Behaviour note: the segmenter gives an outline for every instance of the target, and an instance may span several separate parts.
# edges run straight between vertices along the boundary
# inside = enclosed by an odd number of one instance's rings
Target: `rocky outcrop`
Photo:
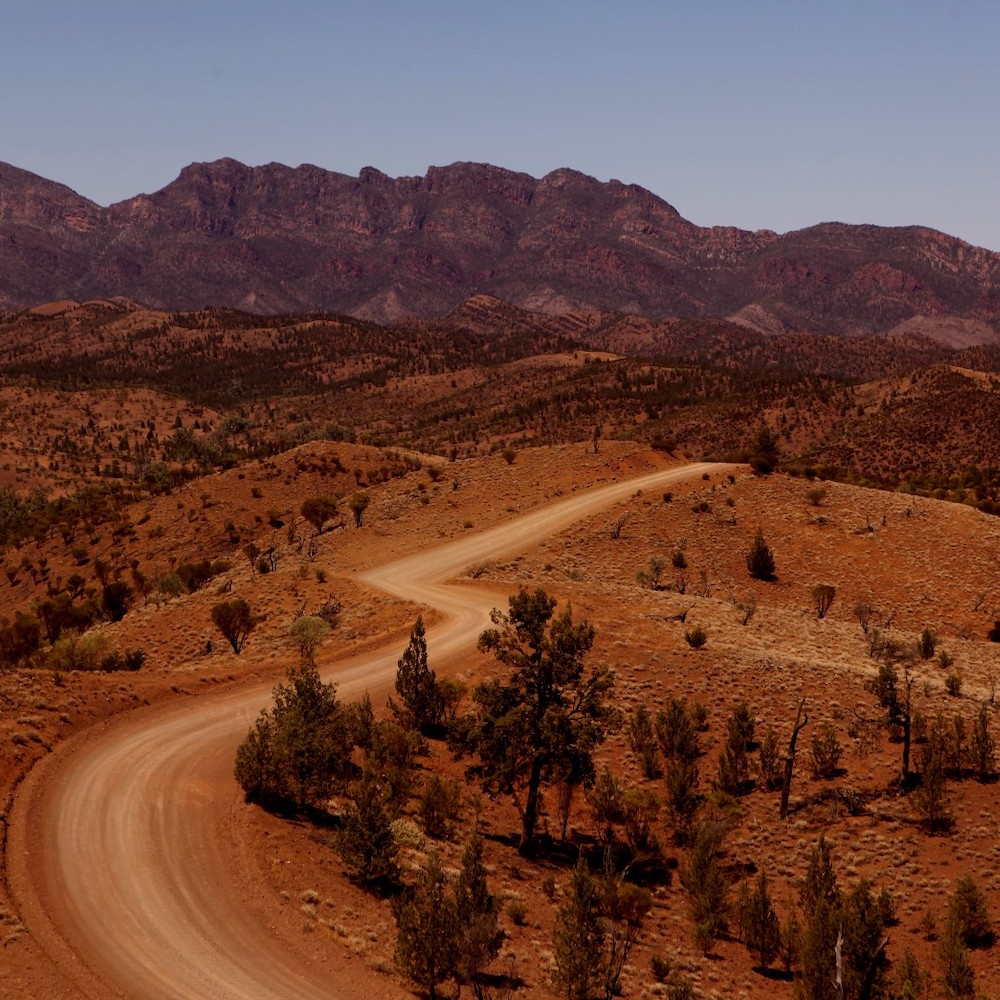
[[[382,321],[443,315],[474,295],[487,294],[522,307],[551,312],[608,311],[652,317],[728,316],[757,330],[859,333],[887,330],[914,317],[959,317],[992,325],[1000,314],[1000,256],[930,229],[825,224],[787,234],[692,225],[664,200],[635,185],[604,182],[564,168],[539,179],[489,165],[465,163],[430,168],[423,177],[392,178],[369,166],[355,178],[307,165],[250,167],[225,159],[188,166],[164,189],[102,208],[63,186],[0,163],[0,310],[10,311],[53,299],[125,296],[158,308],[183,309],[213,304],[267,313],[324,309]]]

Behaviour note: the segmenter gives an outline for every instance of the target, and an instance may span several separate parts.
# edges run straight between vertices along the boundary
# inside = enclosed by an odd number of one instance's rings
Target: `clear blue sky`
[[[396,177],[461,160],[485,161],[539,175],[560,166],[643,185],[660,195],[693,222],[785,231],[829,220],[930,226],[1000,251],[1000,4],[993,0],[838,0],[701,0],[592,2],[441,0],[239,0],[127,0],[3,0],[0,67],[0,159],[64,183],[102,205],[161,188],[189,162],[231,156],[250,164],[307,162],[353,175],[368,163]]]

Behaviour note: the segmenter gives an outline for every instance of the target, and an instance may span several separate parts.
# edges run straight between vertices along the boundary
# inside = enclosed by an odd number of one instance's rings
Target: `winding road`
[[[232,775],[235,747],[270,695],[270,683],[133,713],[40,762],[18,790],[11,818],[7,865],[13,894],[30,933],[67,983],[65,996],[140,998],[144,1000],[253,1000],[357,996],[357,986],[332,980],[323,962],[310,962],[269,926],[268,899],[248,904],[247,878],[231,824],[241,796]],[[494,528],[367,571],[361,578],[374,587],[442,611],[444,620],[427,634],[435,661],[472,648],[498,596],[478,588],[447,583],[476,561],[514,553],[642,490],[658,489],[729,466],[691,464],[580,492]],[[345,699],[392,680],[401,645],[341,662],[322,670]]]

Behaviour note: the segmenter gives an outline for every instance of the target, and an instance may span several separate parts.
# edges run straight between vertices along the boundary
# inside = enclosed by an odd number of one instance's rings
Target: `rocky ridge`
[[[441,316],[475,295],[491,295],[525,309],[550,313],[606,311],[650,317],[726,317],[762,333],[804,331],[843,334],[881,333],[903,324],[937,330],[943,318],[961,318],[964,343],[995,341],[1000,308],[1000,255],[924,227],[887,228],[827,223],[787,234],[693,225],[662,199],[637,185],[599,181],[573,170],[559,169],[540,179],[490,165],[464,163],[429,168],[425,176],[392,178],[371,167],[352,177],[309,165],[249,167],[230,159],[189,165],[165,188],[102,208],[64,186],[0,163],[0,310],[13,311],[55,299],[128,297],[159,309],[182,309],[218,305],[264,313],[324,309],[380,321]]]

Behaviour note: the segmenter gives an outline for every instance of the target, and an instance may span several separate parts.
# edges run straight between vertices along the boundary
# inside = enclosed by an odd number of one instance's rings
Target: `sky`
[[[539,176],[563,166],[649,188],[694,223],[784,232],[825,221],[929,226],[1000,252],[1000,3],[975,0],[803,0],[604,0],[509,0],[487,3],[476,0],[206,0],[151,3],[140,0],[0,0],[0,160],[56,180],[103,205],[164,187],[189,163],[229,156],[248,164],[305,163],[352,175],[368,164],[394,176],[423,174],[429,166],[464,161],[487,162]]]

